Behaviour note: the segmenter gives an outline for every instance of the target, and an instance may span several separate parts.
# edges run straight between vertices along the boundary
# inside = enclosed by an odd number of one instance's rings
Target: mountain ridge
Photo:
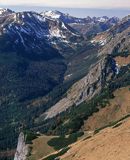
[[[120,21],[120,19],[116,17],[112,17],[110,18],[106,16],[98,17],[89,17],[89,16],[85,18],[79,18],[68,15],[70,14],[65,14],[58,11],[48,11],[41,13],[43,16],[48,17],[54,19],[58,19],[68,24],[76,30],[85,36],[87,36],[88,37],[93,35],[94,34],[95,34],[105,31],[111,27],[116,24]]]

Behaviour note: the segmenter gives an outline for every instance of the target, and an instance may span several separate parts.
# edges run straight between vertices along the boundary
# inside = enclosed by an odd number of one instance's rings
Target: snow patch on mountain
[[[12,12],[12,14],[0,16],[0,18],[4,19],[4,21],[1,21],[0,26],[0,35],[4,35],[5,34],[9,36],[10,38],[11,43],[14,42],[12,46],[14,49],[20,46],[23,50],[27,51],[31,51],[31,53],[34,48],[37,48],[41,54],[41,47],[42,49],[45,45],[61,50],[67,48],[74,49],[74,47],[76,47],[78,43],[80,38],[82,39],[82,37],[80,34],[67,24],[58,19],[57,19],[46,17],[41,14],[39,14],[35,12]],[[52,12],[48,12],[52,15]],[[58,10],[57,13],[59,13]]]
[[[10,10],[5,8],[0,8],[0,16],[1,16],[13,13],[14,12]]]
[[[45,12],[40,14],[42,15],[46,17],[46,16],[52,18],[56,19],[60,18],[61,14],[60,12],[56,11],[47,11]]]

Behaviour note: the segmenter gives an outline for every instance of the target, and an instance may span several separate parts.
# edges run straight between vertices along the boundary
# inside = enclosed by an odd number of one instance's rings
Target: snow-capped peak
[[[0,16],[1,16],[13,13],[13,11],[9,9],[5,8],[0,8]]]
[[[46,11],[40,14],[43,16],[48,17],[55,19],[59,19],[62,13],[58,11]]]
[[[0,25],[0,35],[8,34],[11,39],[11,43],[12,41],[14,42],[12,48],[16,48],[20,46],[26,51],[30,51],[31,52],[35,47],[40,53],[43,48],[44,48],[45,44],[52,46],[61,50],[65,48],[72,48],[76,47],[76,43],[82,40],[82,36],[70,26],[56,18],[57,19],[51,18],[49,18],[35,12],[16,12],[14,13],[5,15],[0,15],[0,19],[6,19],[6,21],[2,21]],[[47,12],[54,16],[53,12]],[[0,12],[3,14],[3,10]]]
[[[105,18],[101,17],[97,20],[100,22],[105,22],[107,20]]]

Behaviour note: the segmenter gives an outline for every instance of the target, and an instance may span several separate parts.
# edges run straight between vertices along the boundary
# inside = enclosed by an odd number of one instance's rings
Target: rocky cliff
[[[66,96],[53,106],[44,114],[46,119],[54,117],[60,113],[67,110],[70,107],[74,105],[78,106],[80,104],[85,101],[89,100],[101,91],[103,85],[108,81],[109,81],[114,74],[118,73],[118,69],[114,60],[109,56],[103,56],[105,57],[101,57],[99,61],[91,67],[91,68],[88,74],[80,80],[74,84],[73,84],[71,88],[67,91]]]

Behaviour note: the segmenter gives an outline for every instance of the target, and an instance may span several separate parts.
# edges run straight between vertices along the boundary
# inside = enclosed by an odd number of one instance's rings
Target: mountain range
[[[48,11],[41,13],[43,16],[55,19],[58,19],[65,23],[69,24],[70,26],[82,34],[88,37],[104,31],[108,29],[119,22],[119,18],[115,17],[109,18],[107,16],[99,17],[89,17],[89,16],[85,18],[79,18],[68,15],[70,14],[65,14],[58,11]]]
[[[130,106],[121,102],[121,97],[124,96],[125,102],[129,101],[130,69],[130,49],[129,44],[130,34],[130,15],[120,20],[116,17],[109,18],[105,16],[101,17],[94,17],[78,18],[56,11],[49,11],[38,13],[29,11],[23,12],[15,12],[8,9],[0,9],[0,97],[0,160],[13,159],[15,153],[15,160],[23,160],[54,159],[61,156],[62,152],[67,152],[71,148],[69,158],[74,159],[70,156],[74,153],[72,143],[76,142],[80,137],[85,136],[84,138],[95,138],[96,133],[110,125],[113,126],[124,119],[129,117],[129,110]],[[37,150],[37,143],[42,146],[43,141],[47,142],[46,147],[53,147],[46,152],[41,148]],[[127,93],[128,99],[126,97],[123,93]],[[19,135],[18,145],[16,144]],[[89,133],[94,133],[90,137]]]

